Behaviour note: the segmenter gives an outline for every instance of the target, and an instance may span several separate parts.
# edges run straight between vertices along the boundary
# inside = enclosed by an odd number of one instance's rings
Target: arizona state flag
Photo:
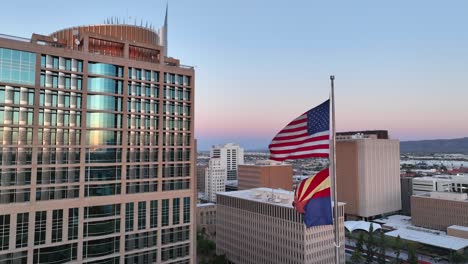
[[[332,216],[330,182],[329,169],[327,168],[314,175],[300,182],[295,192],[295,196],[293,204],[297,211],[304,214],[304,222],[308,228],[309,227],[324,225],[329,225],[333,224]]]

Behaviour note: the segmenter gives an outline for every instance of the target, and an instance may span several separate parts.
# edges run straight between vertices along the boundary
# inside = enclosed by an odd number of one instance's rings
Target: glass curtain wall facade
[[[193,214],[194,210],[194,182],[193,124],[194,68],[183,67],[160,55],[141,61],[129,57],[129,51],[139,44],[129,39],[105,37],[104,44],[91,40],[87,34],[80,31],[84,41],[82,47],[59,49],[51,45],[39,45],[33,41],[23,42],[0,37],[0,138],[2,142],[0,157],[0,264],[15,263],[64,263],[73,261],[80,263],[195,263]],[[122,47],[122,52],[103,54],[91,53],[91,46],[105,50],[110,40],[113,44],[109,48]],[[162,46],[141,45],[152,54],[161,54]],[[146,29],[125,26],[129,32]]]

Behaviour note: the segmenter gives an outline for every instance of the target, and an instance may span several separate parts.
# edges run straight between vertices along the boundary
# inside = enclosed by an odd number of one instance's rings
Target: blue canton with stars
[[[329,108],[329,101],[331,100],[327,100],[327,101],[312,109],[307,112],[307,124],[308,134],[311,135],[319,132],[328,131],[329,129],[330,121]]]

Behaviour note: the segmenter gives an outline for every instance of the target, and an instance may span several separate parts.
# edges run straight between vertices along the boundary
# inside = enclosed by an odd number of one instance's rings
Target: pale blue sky
[[[183,64],[196,65],[196,134],[199,141],[199,149],[206,149],[212,144],[234,141],[248,148],[266,148],[270,140],[290,119],[328,98],[329,74],[336,74],[337,126],[339,130],[370,129],[388,129],[392,137],[403,140],[414,139],[449,138],[468,136],[468,1],[325,1],[223,0],[171,0],[169,4],[169,55],[180,58]],[[2,1],[2,15],[0,19],[0,33],[28,37],[33,32],[47,34],[58,29],[75,25],[100,23],[110,16],[135,17],[159,26],[163,21],[165,1],[75,1],[17,1]]]

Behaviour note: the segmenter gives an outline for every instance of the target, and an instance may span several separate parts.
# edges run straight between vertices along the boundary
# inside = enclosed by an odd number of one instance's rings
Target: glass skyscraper
[[[0,162],[0,264],[17,263],[195,263],[194,236],[194,156],[193,122],[194,90],[194,69],[180,64],[179,60],[167,56],[167,20],[160,30],[132,25],[113,23],[64,29],[47,36],[34,34],[30,40],[0,35],[0,137],[1,143]]]

